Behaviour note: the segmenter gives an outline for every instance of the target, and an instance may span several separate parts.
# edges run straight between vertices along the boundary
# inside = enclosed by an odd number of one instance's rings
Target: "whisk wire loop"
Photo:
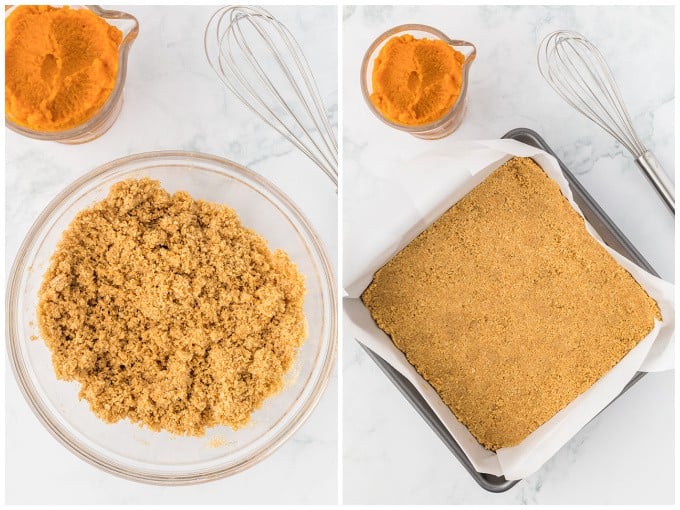
[[[242,88],[248,91],[251,97],[272,116],[268,119],[263,119],[279,131],[290,141],[297,146],[318,164],[321,164],[313,153],[306,148],[295,136],[293,132],[283,120],[275,113],[273,109],[268,107],[266,101],[253,87],[232,57],[234,51],[231,45],[235,43],[244,54],[253,55],[252,50],[248,45],[240,24],[230,22],[220,39],[222,45],[226,39],[227,46],[230,50],[224,58],[220,58],[220,68],[223,73],[231,72]],[[302,124],[299,119],[281,96],[263,71],[256,59],[248,59],[246,63],[262,81],[277,100],[278,104],[289,110],[295,123],[302,129]],[[246,21],[253,26],[270,48],[270,40],[267,34],[260,30],[259,26],[252,22],[252,17],[247,17]],[[238,92],[238,87],[233,87],[229,84],[233,91],[244,102],[244,96]],[[238,35],[232,38],[228,36],[234,31],[238,31]],[[274,53],[274,58],[280,62],[279,57]],[[225,63],[230,66],[225,68]]]
[[[628,111],[612,72],[600,51],[582,35],[573,31],[561,30],[545,36],[539,48],[537,58],[540,73],[551,86],[568,104],[598,125],[613,137],[631,153],[638,165],[655,187],[670,209],[674,212],[674,189],[672,183],[650,151],[642,143],[635,130]]]
[[[307,59],[290,31],[267,11],[259,7],[241,6],[232,6],[220,9],[210,19],[204,35],[204,47],[209,63],[220,79],[236,97],[262,120],[276,130],[318,166],[337,185],[338,150],[337,141],[317,85]]]
[[[572,32],[557,32],[550,35],[543,43],[546,54],[544,61],[539,60],[539,68],[543,76],[560,95],[570,105],[595,122],[623,145],[637,157],[645,152],[644,147],[636,135],[628,112],[610,69],[600,52],[590,43],[579,34]]]
[[[257,59],[248,59],[248,64],[283,109],[289,112],[295,123],[317,150],[321,151],[314,139],[310,137],[299,118],[294,112],[292,106],[283,98],[262,68]],[[248,23],[252,25],[262,38],[274,59],[284,74],[300,102],[306,110],[318,130],[318,126],[315,115],[311,111],[295,81],[291,79],[291,70],[281,59],[272,46],[271,38],[257,25],[253,23],[252,19],[247,19]],[[252,88],[242,73],[237,70],[234,72],[240,82],[262,106],[266,108],[282,129],[292,137],[294,137],[293,132],[279,116],[272,109],[268,108],[263,97]],[[239,25],[230,25],[230,30],[235,30],[239,32],[236,42],[241,50],[249,55],[253,53],[245,38]],[[299,143],[303,151],[307,152],[309,157],[313,154],[296,139],[294,143]],[[323,152],[319,152],[326,162],[330,164]]]

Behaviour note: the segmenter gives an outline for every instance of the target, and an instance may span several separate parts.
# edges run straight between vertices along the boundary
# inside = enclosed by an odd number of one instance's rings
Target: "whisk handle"
[[[652,152],[646,151],[644,154],[635,160],[638,165],[642,170],[661,196],[666,204],[674,214],[675,213],[674,196],[674,185]]]

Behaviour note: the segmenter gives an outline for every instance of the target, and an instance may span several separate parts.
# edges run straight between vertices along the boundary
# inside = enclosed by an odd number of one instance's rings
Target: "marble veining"
[[[474,7],[353,6],[344,8],[343,85],[344,166],[343,259],[352,261],[364,255],[371,233],[378,231],[384,218],[378,210],[373,217],[361,217],[352,211],[373,202],[377,193],[391,193],[401,198],[400,208],[418,207],[416,199],[390,182],[390,170],[408,165],[415,172],[429,172],[417,165],[417,155],[432,149],[443,155],[458,140],[495,138],[516,127],[528,127],[540,134],[659,273],[667,279],[674,280],[674,220],[624,148],[594,124],[573,110],[544,82],[536,67],[536,51],[542,38],[558,27],[579,30],[598,46],[611,66],[641,139],[653,151],[668,173],[674,173],[674,44],[672,7],[594,7],[496,6]],[[520,504],[525,503],[671,503],[674,499],[674,371],[649,375],[594,420],[537,472],[503,495],[483,491],[351,337],[344,340],[344,503]],[[477,45],[477,57],[470,70],[469,110],[460,130],[450,137],[436,142],[419,140],[381,124],[365,106],[358,84],[360,64],[367,46],[383,31],[403,23],[422,23],[437,27],[453,38],[470,41]],[[367,167],[380,178],[366,178]]]
[[[334,265],[337,251],[337,194],[329,180],[309,160],[233,98],[211,70],[203,54],[203,29],[217,6],[202,7],[116,6],[138,18],[141,31],[131,50],[123,109],[113,128],[101,138],[83,145],[71,146],[26,139],[6,129],[6,266],[8,270],[29,227],[49,201],[73,180],[107,161],[139,152],[174,149],[204,152],[224,157],[249,167],[275,183],[299,206],[319,234]],[[334,503],[337,498],[337,383],[335,374],[316,410],[291,439],[265,461],[234,477],[198,486],[169,489],[125,481],[90,466],[63,448],[38,422],[21,395],[8,366],[6,373],[7,499],[9,503],[115,504],[286,503]],[[280,18],[297,38],[315,73],[321,94],[337,131],[337,10],[336,6],[296,8],[270,7],[271,12]]]

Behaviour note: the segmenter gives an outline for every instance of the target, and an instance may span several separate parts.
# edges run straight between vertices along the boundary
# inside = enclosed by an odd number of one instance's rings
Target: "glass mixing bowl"
[[[376,38],[366,52],[361,65],[361,86],[363,97],[372,113],[387,125],[422,139],[438,139],[447,136],[455,131],[460,125],[466,112],[469,68],[476,55],[476,49],[473,44],[465,41],[451,39],[439,30],[427,25],[415,24],[407,24],[397,26],[385,32]],[[448,112],[436,121],[426,124],[413,126],[396,123],[384,116],[371,102],[370,97],[373,92],[372,78],[374,61],[378,56],[382,48],[391,38],[399,36],[409,34],[416,38],[440,39],[464,55],[462,84],[459,96]]]
[[[97,138],[105,133],[114,123],[121,111],[123,102],[123,92],[127,71],[127,62],[130,48],[138,34],[139,27],[137,19],[133,16],[123,12],[103,9],[97,6],[70,5],[69,8],[76,9],[88,9],[111,25],[116,26],[122,33],[122,40],[119,47],[118,64],[118,71],[114,87],[108,99],[95,115],[82,124],[71,129],[58,131],[41,131],[32,129],[14,122],[12,118],[6,114],[6,127],[24,136],[40,140],[53,141],[68,144],[78,144],[87,142]],[[5,11],[6,19],[17,6],[13,6]]]
[[[303,215],[283,193],[259,175],[227,160],[203,154],[182,152],[154,152],[119,159],[93,170],[70,185],[52,201],[37,219],[20,248],[9,277],[7,303],[7,345],[10,361],[18,384],[31,408],[46,428],[63,444],[80,457],[109,472],[132,480],[169,485],[190,484],[231,475],[257,463],[275,450],[301,425],[318,402],[333,369],[337,345],[335,281],[321,242]],[[268,240],[271,249],[281,248],[286,251],[306,278],[305,314],[308,327],[308,335],[287,378],[282,392],[266,400],[247,426],[235,432],[227,427],[212,427],[203,438],[178,436],[163,432],[153,432],[126,421],[108,425],[92,413],[87,402],[78,399],[79,383],[57,380],[51,362],[51,353],[39,337],[36,316],[38,291],[50,258],[63,231],[79,211],[104,198],[112,184],[124,178],[156,178],[168,192],[185,190],[195,198],[229,205],[238,213],[244,225],[256,231]]]

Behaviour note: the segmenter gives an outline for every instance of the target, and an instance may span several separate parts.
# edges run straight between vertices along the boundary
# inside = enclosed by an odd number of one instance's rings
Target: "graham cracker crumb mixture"
[[[245,425],[264,400],[282,388],[284,374],[290,369],[307,332],[303,311],[304,279],[286,253],[280,250],[271,253],[264,238],[242,226],[236,213],[227,206],[192,199],[188,193],[180,191],[170,196],[156,180],[125,180],[112,186],[107,198],[78,214],[63,234],[44,277],[39,294],[38,318],[41,335],[52,353],[53,366],[59,379],[78,381],[81,385],[80,397],[86,399],[94,413],[108,423],[128,418],[155,431],[163,429],[176,434],[203,435],[207,427],[224,424],[236,429]]]
[[[603,376],[651,331],[661,315],[657,305],[636,282],[585,229],[584,221],[562,194],[558,185],[530,158],[514,158],[505,163],[430,226],[376,273],[362,298],[379,327],[385,331],[422,376],[433,386],[445,403],[486,449],[515,446]]]

